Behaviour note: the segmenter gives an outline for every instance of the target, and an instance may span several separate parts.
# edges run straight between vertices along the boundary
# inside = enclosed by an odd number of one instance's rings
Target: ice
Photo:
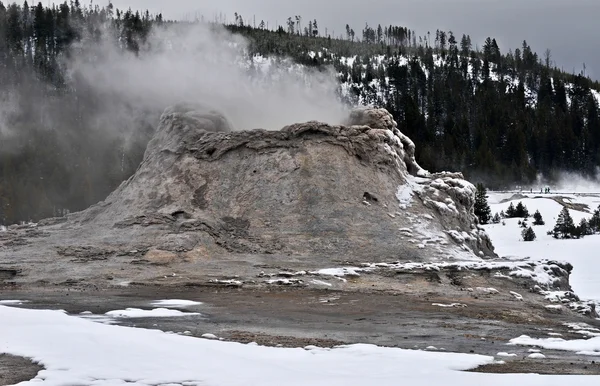
[[[561,386],[568,382],[577,382],[578,386],[598,385],[598,376],[547,376],[532,374],[486,374],[460,371],[495,362],[490,356],[407,350],[363,344],[337,347],[333,349],[274,348],[190,337],[153,330],[100,324],[54,311],[25,309],[0,306],[0,352],[34,359],[45,368],[33,381],[20,383],[20,386],[61,385],[99,386],[127,384],[137,386],[177,384],[181,385],[234,386],[259,385],[264,386],[299,385],[324,386],[395,385],[428,386],[434,384],[470,386],[494,386],[524,384],[531,386]]]

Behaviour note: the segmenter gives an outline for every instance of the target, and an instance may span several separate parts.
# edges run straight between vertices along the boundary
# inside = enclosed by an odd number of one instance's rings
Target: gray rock
[[[315,122],[294,124],[277,131],[233,131],[226,117],[213,110],[187,105],[180,105],[167,109],[136,173],[115,190],[105,201],[59,221],[46,221],[39,228],[48,235],[42,242],[31,240],[16,253],[22,256],[41,256],[44,249],[52,249],[48,258],[69,258],[78,261],[112,260],[114,264],[133,250],[146,252],[141,259],[162,264],[194,262],[196,270],[201,259],[235,261],[238,255],[251,262],[271,255],[270,261],[300,261],[307,266],[325,266],[344,261],[372,262],[406,260],[417,261],[495,256],[492,245],[484,232],[478,229],[473,210],[475,188],[458,173],[428,173],[415,162],[415,147],[411,140],[400,132],[391,115],[384,109],[353,110],[345,127]],[[0,264],[6,257],[6,249],[0,252]]]

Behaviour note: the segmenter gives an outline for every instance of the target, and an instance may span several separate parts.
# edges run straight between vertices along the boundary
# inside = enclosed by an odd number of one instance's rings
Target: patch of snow
[[[188,300],[172,299],[168,299],[170,300],[159,300],[151,302],[151,305],[159,307],[169,308],[186,307],[198,305],[204,304],[203,303],[195,301]]]
[[[24,303],[28,302],[29,301],[15,300],[0,300],[0,305],[21,305]]]
[[[534,359],[544,359],[547,357],[544,354],[540,353],[533,353],[529,355],[528,354],[527,358]]]
[[[562,310],[563,307],[560,305],[546,305],[545,308],[553,310]]]
[[[318,285],[322,285],[330,287],[332,286],[332,284],[324,281],[314,279],[314,280],[311,281],[312,284]]]
[[[239,280],[231,279],[224,280],[212,279],[214,280],[210,280],[210,282],[223,285],[237,286],[241,286],[243,283],[243,282]]]
[[[522,295],[516,292],[512,291],[510,291],[510,294],[514,296],[517,300],[523,301],[524,300]]]
[[[204,333],[206,334],[202,334],[201,337],[207,339],[216,340],[220,339],[215,335],[210,333]]]
[[[274,386],[284,383],[289,386],[312,385],[352,386],[365,385],[391,386],[399,384],[399,380],[413,386],[427,386],[434,384],[473,386],[485,385],[494,386],[521,384],[555,386],[564,385],[565,381],[577,382],[578,386],[596,385],[599,377],[587,376],[543,376],[531,374],[516,374],[509,377],[498,374],[471,373],[462,371],[494,362],[494,358],[489,356],[408,350],[363,344],[336,347],[330,350],[311,350],[264,347],[253,344],[244,345],[238,343],[196,338],[153,330],[98,324],[55,311],[22,309],[0,306],[0,330],[3,336],[0,352],[34,359],[45,368],[34,380],[19,385],[72,385],[93,386],[130,384],[135,386],[177,384],[189,386],[196,385],[217,385],[240,386],[251,385]]]
[[[105,315],[116,318],[139,318],[162,317],[177,317],[195,315],[199,315],[199,313],[187,312],[182,312],[182,311],[164,308],[158,308],[150,310],[146,310],[135,308],[128,308],[124,310],[119,310],[109,311],[105,313]]]
[[[600,356],[600,337],[593,337],[589,339],[583,339],[567,340],[560,338],[532,338],[526,335],[521,336],[510,340],[508,344],[510,345],[533,346],[541,347],[545,349],[567,351],[571,351],[579,353],[585,352],[585,355],[591,355]]]
[[[496,354],[496,356],[501,357],[515,357],[518,355],[515,353],[500,352]]]
[[[436,306],[446,308],[463,308],[467,307],[467,305],[460,303],[443,304],[439,303],[432,303],[432,306]]]
[[[334,276],[338,277],[351,276],[358,277],[360,276],[359,272],[365,269],[363,269],[356,267],[344,267],[340,268],[334,268],[322,269],[315,272],[311,272],[312,274],[328,276]]]

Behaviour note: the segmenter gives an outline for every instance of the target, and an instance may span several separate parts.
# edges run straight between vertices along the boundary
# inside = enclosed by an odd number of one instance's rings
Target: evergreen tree
[[[506,216],[506,218],[512,218],[517,217],[516,212],[516,210],[513,203],[511,202],[508,207],[505,214]]]
[[[545,223],[541,214],[538,209],[536,211],[533,216],[534,218],[533,226],[534,225],[538,226],[545,225]]]
[[[483,184],[479,183],[476,187],[474,210],[475,214],[479,220],[481,224],[488,224],[491,219],[491,210],[487,201],[487,191]]]
[[[528,210],[525,205],[521,202],[519,202],[516,207],[515,212],[515,216],[513,217],[527,218],[529,217],[529,213]]]
[[[497,213],[496,213],[493,218],[492,221],[493,224],[499,224],[501,222],[501,218],[499,214]]]
[[[567,208],[565,206],[559,214],[557,221],[551,233],[554,238],[561,239],[572,238],[576,232],[576,227],[570,214]]]
[[[590,233],[592,234],[596,233],[600,233],[600,205],[594,212],[588,223]]]
[[[577,238],[580,238],[591,234],[588,222],[585,218],[582,218],[579,224],[576,228],[576,230],[574,234]]]
[[[526,242],[533,241],[536,239],[536,235],[532,227],[528,227],[522,231],[522,235],[523,241],[528,241]]]

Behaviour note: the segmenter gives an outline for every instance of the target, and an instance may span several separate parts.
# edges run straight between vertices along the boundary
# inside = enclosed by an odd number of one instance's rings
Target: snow
[[[332,285],[333,284],[324,281],[318,280],[314,279],[316,280],[312,280],[311,283],[317,285],[321,285],[331,287]]]
[[[0,300],[0,305],[22,305],[22,304],[27,302],[28,301],[16,300]]]
[[[153,330],[100,324],[55,311],[22,309],[0,306],[0,352],[31,358],[45,367],[33,381],[20,383],[20,386],[37,385],[137,385],[142,386],[163,384],[236,386],[249,385],[326,385],[330,386],[387,385],[409,384],[415,386],[438,384],[473,386],[485,384],[491,386],[525,384],[529,386],[562,385],[566,382],[576,382],[581,386],[598,384],[598,376],[544,376],[532,374],[499,375],[459,371],[494,362],[493,358],[488,356],[407,350],[362,344],[338,347],[331,349],[275,348],[196,338]]]
[[[204,335],[203,333],[201,337],[207,339],[216,340],[219,338],[215,335],[210,333],[205,333]]]
[[[172,299],[168,299],[170,300],[159,300],[151,302],[151,305],[154,306],[166,308],[181,308],[198,305],[199,305],[203,304],[200,302],[188,300]]]
[[[120,318],[138,318],[161,317],[175,317],[195,315],[199,315],[199,313],[187,312],[182,312],[182,311],[164,308],[158,308],[149,310],[145,310],[136,308],[128,308],[124,310],[119,310],[109,311],[104,314],[111,317]]]
[[[496,354],[496,356],[501,357],[515,357],[518,355],[515,353],[500,352]]]
[[[467,307],[465,304],[459,303],[444,304],[438,303],[432,303],[433,306],[436,306],[444,308],[462,308]]]
[[[543,354],[539,353],[533,353],[529,355],[528,354],[527,358],[534,359],[544,359],[547,357]]]
[[[493,242],[496,253],[505,257],[518,257],[527,258],[531,261],[551,260],[570,262],[574,268],[570,276],[570,283],[575,293],[583,300],[591,300],[600,305],[600,282],[597,278],[600,271],[600,262],[597,251],[600,246],[600,236],[596,235],[588,236],[578,239],[557,240],[546,233],[554,227],[559,212],[563,209],[562,205],[554,200],[564,197],[564,201],[573,204],[583,204],[588,206],[589,212],[568,210],[576,224],[583,218],[589,219],[600,202],[600,196],[592,194],[540,194],[534,190],[533,194],[524,194],[525,198],[511,201],[515,206],[520,200],[527,208],[531,215],[539,210],[546,224],[542,226],[532,226],[537,237],[533,242],[521,242],[521,229],[517,223],[520,219],[504,219],[506,225],[496,224],[491,224],[484,227]],[[489,192],[489,200],[492,213],[499,212],[508,208],[510,202],[499,203],[511,197],[512,193],[499,193]],[[535,275],[544,275],[544,272],[537,270]]]
[[[513,345],[532,346],[541,347],[545,349],[568,351],[572,351],[584,355],[600,356],[600,337],[593,337],[589,339],[583,339],[567,340],[560,338],[533,338],[526,335],[521,335],[521,336],[510,340],[508,344]]]
[[[329,276],[343,277],[346,276],[360,276],[359,272],[363,269],[356,267],[344,267],[342,268],[334,268],[322,269],[315,272],[313,274]]]

